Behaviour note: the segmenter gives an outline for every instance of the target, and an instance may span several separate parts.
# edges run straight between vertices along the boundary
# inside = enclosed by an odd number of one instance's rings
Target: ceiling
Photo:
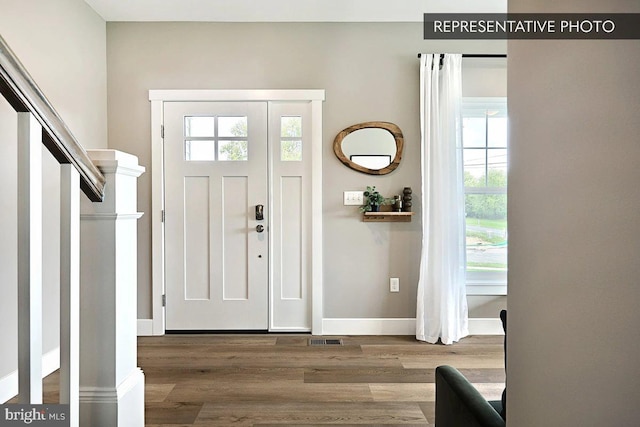
[[[84,0],[106,21],[190,21],[213,22],[422,22],[423,13],[506,13],[507,0]]]

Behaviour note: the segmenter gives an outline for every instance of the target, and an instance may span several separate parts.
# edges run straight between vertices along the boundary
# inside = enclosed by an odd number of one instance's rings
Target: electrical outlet
[[[399,278],[390,278],[390,292],[398,292],[400,291],[399,284]]]
[[[364,203],[364,196],[363,191],[344,191],[344,195],[343,202],[344,205],[363,205]]]

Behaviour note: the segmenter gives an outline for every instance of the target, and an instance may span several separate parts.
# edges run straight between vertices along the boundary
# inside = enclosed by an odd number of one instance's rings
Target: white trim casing
[[[164,178],[163,137],[162,133],[164,102],[214,101],[242,101],[246,102],[257,101],[300,101],[311,102],[312,134],[311,138],[312,154],[312,194],[322,194],[322,103],[325,99],[325,91],[320,89],[283,90],[254,89],[252,90],[149,90],[149,99],[151,106],[152,198],[152,320],[152,335],[161,335],[165,334],[165,311],[161,300],[165,292],[164,285],[164,231],[162,213],[164,206]],[[311,209],[312,220],[311,243],[311,265],[312,333],[321,333],[323,312],[322,237],[322,198],[313,198]],[[139,321],[137,330],[148,332],[148,326],[141,326]]]
[[[416,318],[411,318],[324,318],[322,324],[322,335],[415,335],[416,329]],[[500,318],[471,318],[469,321],[469,335],[504,335]]]
[[[150,336],[154,335],[153,333],[154,323],[153,319],[137,319],[137,336]]]
[[[312,200],[312,250],[311,258],[312,292],[312,333],[316,334],[322,331],[323,307],[323,206],[322,197],[313,197]],[[312,101],[312,155],[313,159],[312,166],[312,194],[322,194],[322,109],[322,102],[324,99],[324,91],[322,91],[322,99],[318,98]]]
[[[269,90],[252,89],[248,90],[149,90],[149,101],[176,102],[205,101],[309,101],[324,101],[325,97],[325,91],[321,89],[279,90]]]
[[[411,335],[415,334],[415,319],[410,318],[376,319],[329,318],[325,319],[320,319],[320,331],[311,331],[315,335]],[[469,321],[469,327],[470,335],[503,335],[502,327],[500,319],[494,318],[471,318]],[[153,319],[138,319],[138,327],[137,325],[138,336],[149,336],[153,335]],[[290,328],[279,330],[274,328],[271,332],[293,332]],[[297,332],[304,333],[309,331],[302,329]]]
[[[507,286],[505,282],[504,284],[491,282],[490,283],[474,282],[467,282],[466,287],[466,292],[467,296],[476,296],[480,295],[489,296],[507,296]]]
[[[152,180],[152,210],[151,214],[152,254],[152,260],[164,260],[164,229],[163,225],[164,195],[164,152],[163,147],[164,141],[162,129],[164,125],[163,101],[151,101],[151,124]],[[164,267],[163,262],[152,261],[152,324],[151,335],[163,335],[165,322],[164,316],[163,297],[165,292],[164,285]]]

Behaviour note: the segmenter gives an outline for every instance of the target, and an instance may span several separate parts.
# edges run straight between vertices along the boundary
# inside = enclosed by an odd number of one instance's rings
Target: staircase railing
[[[42,164],[40,144],[44,144],[61,166],[60,249],[60,403],[69,405],[69,420],[71,426],[78,427],[79,401],[79,335],[80,211],[79,204],[81,189],[91,201],[102,201],[104,196],[105,178],[92,162],[87,154],[2,37],[0,37],[0,92],[17,113],[18,119],[18,308],[18,401],[27,405],[42,403],[42,216]]]
[[[80,176],[80,186],[89,199],[93,201],[102,201],[105,183],[105,179],[98,169],[94,166],[84,149],[76,139],[40,89],[2,37],[0,35],[0,92],[10,104],[17,113],[31,113],[42,127],[42,142],[60,164],[72,164]]]

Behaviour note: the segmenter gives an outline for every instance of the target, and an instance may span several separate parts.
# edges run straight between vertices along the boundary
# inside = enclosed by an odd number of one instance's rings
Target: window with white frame
[[[507,104],[506,98],[464,98],[462,105],[462,135],[465,195],[466,263],[468,285],[484,286],[499,287],[506,293],[508,243],[507,228]]]

